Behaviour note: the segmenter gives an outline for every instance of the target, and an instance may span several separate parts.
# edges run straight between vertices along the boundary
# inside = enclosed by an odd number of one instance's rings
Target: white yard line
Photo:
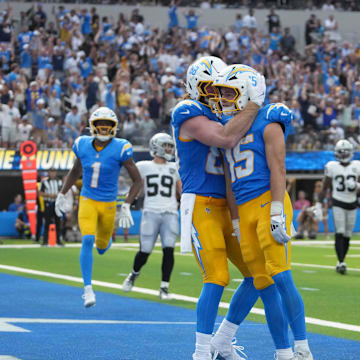
[[[329,269],[334,270],[335,268],[335,266],[325,265],[312,264],[308,264],[292,262],[291,265],[293,267],[308,267],[312,268]],[[347,267],[348,272],[349,271],[360,272],[360,269],[358,268],[351,268]]]
[[[4,265],[0,264],[0,269],[21,273],[34,275],[58,279],[66,280],[72,282],[81,283],[83,282],[82,278],[78,277],[71,276],[47,272],[24,268],[13,266]],[[306,317],[306,322],[312,324],[324,327],[328,327],[357,332],[360,332],[360,326],[349,324],[318,319],[316,318]],[[172,299],[179,300],[192,303],[197,303],[198,298],[179,294],[172,293]],[[108,288],[116,289],[121,290],[122,286],[119,284],[94,280],[91,282],[96,285]],[[158,297],[158,290],[137,287],[133,287],[132,291],[143,294],[152,295]],[[264,309],[254,308],[250,311],[252,313],[264,316]],[[219,307],[227,309],[229,308],[229,303],[221,302]]]

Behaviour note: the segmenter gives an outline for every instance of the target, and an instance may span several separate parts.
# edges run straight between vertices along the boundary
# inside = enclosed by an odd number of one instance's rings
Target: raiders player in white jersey
[[[181,197],[181,183],[179,174],[175,163],[167,161],[174,159],[174,143],[172,137],[165,133],[158,133],[151,138],[149,143],[151,156],[155,159],[148,161],[141,161],[136,164],[143,180],[144,186],[144,204],[140,232],[140,249],[137,253],[134,260],[133,269],[123,283],[122,289],[127,292],[131,290],[135,281],[140,274],[140,270],[145,264],[152,251],[158,236],[160,236],[163,251],[162,270],[162,277],[159,294],[160,299],[168,300],[171,298],[168,291],[170,278],[174,263],[174,248],[179,232],[178,203],[177,199]]]
[[[336,267],[336,271],[341,274],[346,274],[346,263],[344,262],[349,246],[350,238],[356,221],[357,203],[357,191],[359,187],[358,181],[360,174],[360,161],[356,160],[351,160],[353,155],[353,146],[348,140],[339,140],[335,146],[335,156],[338,161],[330,161],[325,166],[325,177],[324,181],[323,194],[326,194],[327,189],[331,186],[332,190],[333,217],[335,229],[335,248],[338,259]]]

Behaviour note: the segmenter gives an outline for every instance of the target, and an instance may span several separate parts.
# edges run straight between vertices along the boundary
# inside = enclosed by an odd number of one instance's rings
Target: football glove
[[[236,236],[237,239],[240,245],[240,243],[241,237],[239,223],[239,219],[233,219],[232,221],[233,231],[233,235]]]
[[[55,203],[55,212],[58,217],[62,217],[66,214],[65,213],[69,211],[69,208],[66,197],[64,194],[60,193],[57,196]]]
[[[290,124],[292,121],[294,117],[293,112],[285,105],[281,103],[276,103],[278,104],[275,104],[269,108],[267,114],[267,118],[272,121],[276,122],[280,121],[282,123],[286,124]]]
[[[323,220],[323,216],[322,205],[320,202],[316,202],[315,206],[314,207],[313,213],[314,215],[314,219],[317,221],[321,221]]]
[[[271,233],[273,237],[278,243],[282,244],[286,244],[291,238],[286,232],[286,225],[284,213],[283,209],[283,205],[281,202],[277,201],[273,201],[271,204],[271,208],[270,212],[271,218]]]
[[[131,213],[130,208],[130,204],[128,203],[123,203],[120,210],[119,227],[124,228],[129,228],[134,225],[134,222]]]
[[[250,100],[256,104],[260,107],[263,105],[265,99],[266,91],[266,86],[265,79],[263,75],[258,75],[258,80],[256,86],[253,85],[252,81],[248,80],[248,93]]]

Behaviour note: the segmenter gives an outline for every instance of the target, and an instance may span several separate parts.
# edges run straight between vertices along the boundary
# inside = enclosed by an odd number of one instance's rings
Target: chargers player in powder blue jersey
[[[247,314],[258,297],[257,292],[252,283],[251,275],[243,263],[237,236],[233,236],[233,231],[238,234],[238,220],[234,221],[235,228],[233,229],[230,212],[227,205],[224,173],[222,161],[218,148],[232,148],[247,131],[264,99],[264,90],[249,84],[250,102],[244,111],[231,118],[224,127],[211,110],[209,99],[214,96],[213,81],[218,72],[227,65],[219,58],[208,56],[197,60],[188,68],[186,87],[188,98],[179,102],[173,109],[171,122],[176,146],[176,153],[182,185],[181,210],[181,252],[192,251],[202,274],[204,285],[197,306],[196,346],[193,360],[212,360],[210,343],[219,304],[224,288],[229,283],[228,257],[245,277],[242,290],[250,299],[250,306],[243,311]],[[231,359],[239,360],[244,359],[235,353],[234,349],[231,345],[226,350]],[[237,218],[236,205],[234,205],[232,214]]]
[[[64,184],[56,200],[55,208],[58,217],[69,211],[65,195],[82,173],[83,184],[80,196],[78,218],[80,230],[82,234],[82,246],[80,256],[80,264],[85,288],[83,297],[85,307],[95,306],[96,298],[91,285],[93,257],[92,253],[94,242],[100,256],[110,249],[116,211],[116,200],[118,189],[118,182],[119,172],[122,166],[126,168],[133,182],[127,197],[121,208],[119,226],[127,229],[133,225],[133,221],[130,210],[130,205],[142,187],[142,181],[138,170],[132,158],[133,153],[132,146],[127,140],[115,138],[118,122],[116,115],[110,108],[101,107],[94,111],[89,120],[92,136],[82,136],[76,139],[73,148],[76,158],[74,165],[66,177]]]
[[[254,286],[258,290],[263,303],[268,324],[276,349],[276,359],[280,360],[313,359],[306,337],[305,314],[303,301],[294,283],[290,270],[291,256],[291,246],[290,239],[293,213],[290,199],[285,190],[286,184],[285,157],[285,142],[293,116],[291,112],[283,103],[268,105],[260,109],[250,129],[234,148],[225,150],[225,157],[229,174],[228,185],[232,187],[238,208],[241,238],[240,246],[244,261],[254,279]],[[228,114],[241,112],[241,107],[244,103],[239,101],[246,88],[247,79],[257,81],[253,70],[240,64],[224,68],[213,83],[218,95],[216,107],[219,112]],[[239,323],[224,320],[214,338],[215,342],[230,343]],[[288,333],[288,323],[290,324],[295,340],[295,354],[291,348]],[[228,312],[233,312],[233,308],[238,308],[238,299],[233,298]]]

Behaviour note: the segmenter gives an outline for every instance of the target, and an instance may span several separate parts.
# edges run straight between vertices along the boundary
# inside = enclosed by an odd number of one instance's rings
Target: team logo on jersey
[[[169,170],[170,174],[174,174],[175,173],[175,169],[171,168]]]
[[[209,214],[210,214],[211,211],[210,208],[205,208],[206,213]]]

